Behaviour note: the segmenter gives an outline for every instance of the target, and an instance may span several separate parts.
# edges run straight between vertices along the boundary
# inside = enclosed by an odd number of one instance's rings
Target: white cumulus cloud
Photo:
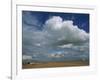
[[[73,43],[74,42],[81,42],[88,41],[89,37],[89,34],[87,33],[83,30],[78,28],[78,26],[74,25],[73,26],[73,21],[69,20],[64,20],[60,17],[59,16],[55,16],[46,21],[44,28],[45,31],[48,32],[48,33],[52,40],[53,37],[53,40],[60,41],[64,40],[65,41],[67,42],[65,43],[69,42],[67,43],[71,42]]]

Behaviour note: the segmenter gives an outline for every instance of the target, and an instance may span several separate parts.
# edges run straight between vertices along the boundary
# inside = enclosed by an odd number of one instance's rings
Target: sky
[[[23,27],[22,35],[23,33],[22,42],[22,49],[23,59],[28,59],[28,58],[39,61],[59,61],[72,60],[89,59],[89,14],[77,13],[69,13],[51,12],[45,12],[27,11],[22,11],[22,29]]]

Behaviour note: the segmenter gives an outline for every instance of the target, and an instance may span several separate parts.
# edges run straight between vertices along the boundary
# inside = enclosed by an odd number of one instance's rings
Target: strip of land
[[[67,67],[80,66],[89,66],[89,61],[65,61],[63,62],[42,62],[34,63],[34,62],[30,64],[23,64],[22,67],[24,69],[39,68],[44,68],[57,67]]]

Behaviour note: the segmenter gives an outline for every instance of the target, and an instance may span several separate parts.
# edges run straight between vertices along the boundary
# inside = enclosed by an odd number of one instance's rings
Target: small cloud
[[[40,43],[36,43],[35,46],[39,46],[38,47],[42,45]]]
[[[61,45],[57,47],[64,48],[72,48],[73,44],[64,44],[66,45]]]
[[[28,60],[32,59],[32,56],[27,55],[23,55],[22,58],[24,60]]]

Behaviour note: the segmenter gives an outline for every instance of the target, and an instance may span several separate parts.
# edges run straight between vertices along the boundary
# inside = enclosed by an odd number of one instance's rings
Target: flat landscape
[[[89,62],[87,61],[65,61],[63,62],[44,62],[34,63],[34,62],[30,64],[23,64],[22,67],[24,69],[39,68],[44,68],[57,67],[69,67],[78,66],[76,67],[83,66],[89,66]]]

